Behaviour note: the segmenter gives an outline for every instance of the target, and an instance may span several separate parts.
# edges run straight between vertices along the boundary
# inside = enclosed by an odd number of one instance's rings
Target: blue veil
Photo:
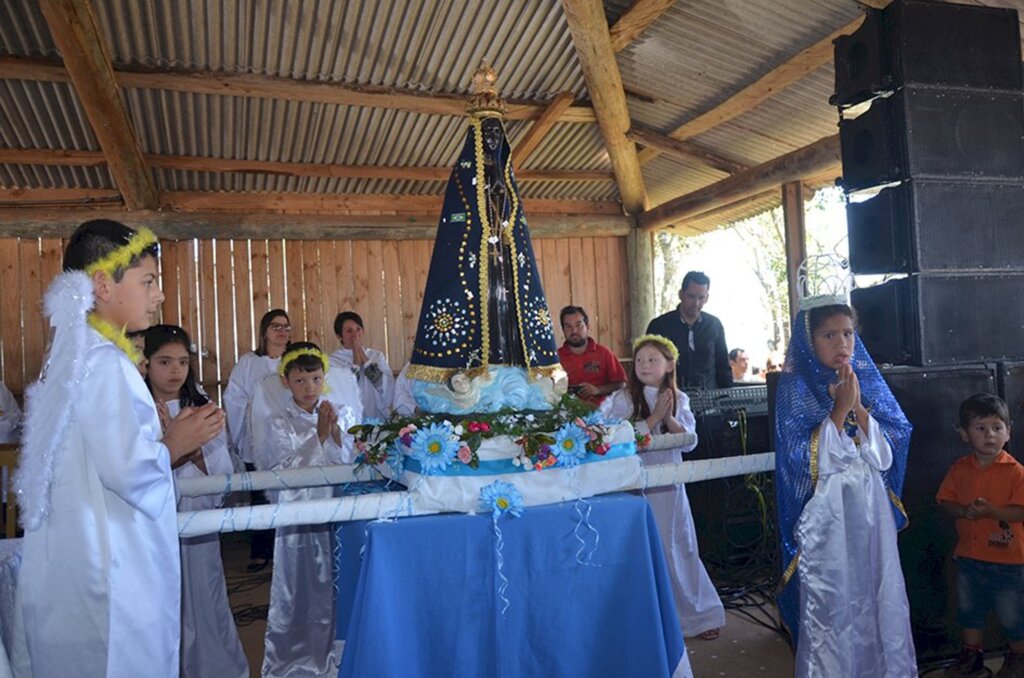
[[[800,311],[794,321],[783,371],[778,383],[775,414],[776,438],[776,499],[783,571],[780,591],[777,600],[783,622],[788,627],[795,646],[799,624],[799,583],[796,569],[798,550],[794,535],[797,522],[813,492],[817,477],[817,430],[832,411],[833,401],[827,387],[836,380],[835,372],[818,361],[811,341],[808,312]],[[879,425],[892,450],[893,462],[890,468],[881,474],[892,504],[897,530],[906,527],[907,519],[900,500],[905,472],[911,426],[861,341],[857,335],[851,363],[859,381],[862,402]]]

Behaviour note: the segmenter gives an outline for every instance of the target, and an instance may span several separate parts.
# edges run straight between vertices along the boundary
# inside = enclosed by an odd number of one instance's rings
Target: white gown
[[[233,617],[228,598],[221,551],[220,534],[215,533],[181,539],[182,606],[181,659],[180,675],[184,678],[204,678],[209,675],[218,678],[249,678],[249,668]],[[207,475],[223,475],[235,472],[228,449],[226,431],[201,447]],[[205,495],[198,497],[180,497],[177,504],[180,512],[221,508],[221,495]],[[191,461],[174,469],[175,480],[204,476],[203,472]],[[177,416],[180,410],[179,401],[166,402],[171,417]]]
[[[251,441],[247,434],[246,416],[249,404],[257,385],[268,375],[275,374],[281,359],[260,356],[252,352],[241,356],[231,372],[228,385],[223,394],[223,408],[226,413],[229,442],[233,451],[246,463],[253,464]]]
[[[329,356],[331,366],[352,370],[356,374],[360,391],[362,396],[363,414],[364,418],[372,418],[385,419],[390,415],[390,410],[393,397],[394,377],[385,355],[381,351],[370,348],[364,348],[370,363],[375,363],[381,371],[382,375],[379,385],[375,385],[361,370],[357,372],[353,360],[353,351],[341,347]]]
[[[412,391],[412,383],[407,374],[410,364],[406,362],[395,381],[393,403],[393,411],[401,416],[408,417],[414,415],[417,407]]]
[[[694,524],[684,484],[674,486],[648,489],[645,494],[656,520],[670,574],[675,602],[684,636],[689,637],[725,626],[724,607],[700,559]],[[605,399],[599,410],[610,418],[632,419],[634,415],[632,401],[625,387]],[[696,441],[687,447],[639,453],[645,466],[680,461],[680,454],[692,451],[698,445]],[[685,393],[677,391],[675,418],[686,431],[695,431],[696,420],[689,408],[689,399]],[[649,408],[653,410],[658,392],[657,387],[645,387],[644,393]],[[642,420],[634,424],[638,433],[664,434],[662,428],[650,432]]]
[[[892,465],[892,451],[876,421],[871,417],[867,434],[861,430],[859,447],[846,433],[840,434],[829,418],[819,428],[818,479],[815,491],[802,512],[796,527],[796,539],[800,549],[798,564],[801,609],[795,675],[800,677],[870,676],[880,678],[910,678],[918,675],[910,624],[910,615],[897,545],[896,529],[889,496],[879,473]]]
[[[168,449],[160,441],[161,429],[153,399],[137,369],[120,349],[91,329],[87,331],[86,375],[81,385],[82,401],[70,403],[72,413],[53,477],[50,514],[39,529],[26,531],[18,594],[28,658],[21,647],[14,658],[16,675],[48,678],[52,676],[177,678],[179,663],[180,613],[180,569],[175,496]]]
[[[275,551],[262,672],[262,676],[274,678],[336,675],[340,658],[335,645],[335,603],[333,569],[333,524],[276,528]],[[341,447],[330,438],[322,445],[317,435],[317,414],[304,412],[292,401],[271,419],[266,440],[255,448],[257,469],[272,470],[337,464],[352,458],[351,438],[343,435]],[[332,487],[315,487],[280,491],[272,501],[290,501],[331,498],[335,494]],[[344,431],[357,422],[354,412],[347,405],[337,405],[339,427]]]

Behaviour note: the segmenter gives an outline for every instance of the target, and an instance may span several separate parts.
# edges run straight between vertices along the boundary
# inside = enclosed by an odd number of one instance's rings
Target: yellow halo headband
[[[326,376],[329,368],[329,360],[326,354],[319,350],[310,348],[303,347],[286,352],[282,357],[278,367],[278,374],[282,377],[286,376],[288,365],[298,358],[306,355],[315,357],[321,362],[323,371]]]
[[[85,273],[90,276],[98,271],[102,271],[112,278],[115,276],[116,271],[129,268],[133,260],[143,254],[147,249],[159,244],[157,236],[147,228],[143,227],[134,233],[126,244],[113,250],[105,256],[85,267]]]
[[[677,361],[679,357],[679,351],[675,344],[663,336],[655,334],[646,334],[634,340],[632,346],[634,354],[642,344],[649,342],[655,342],[665,347],[669,351],[673,361]]]

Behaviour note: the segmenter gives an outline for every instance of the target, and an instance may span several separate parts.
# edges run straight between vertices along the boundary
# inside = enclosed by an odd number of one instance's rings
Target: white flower
[[[527,414],[525,417],[526,421],[531,422],[535,421],[535,416],[531,414]]]
[[[529,457],[525,456],[523,458],[523,465],[524,469],[528,471],[533,470],[533,464]]]
[[[461,424],[457,425],[454,429],[454,433],[458,436],[462,436],[464,432],[464,428]]]
[[[519,456],[512,458],[512,462],[514,466],[518,467],[522,466],[522,458]]]

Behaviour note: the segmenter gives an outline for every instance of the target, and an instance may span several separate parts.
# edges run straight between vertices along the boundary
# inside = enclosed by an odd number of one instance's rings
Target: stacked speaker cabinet
[[[1024,358],[1024,345],[1009,328],[1021,328],[1013,302],[1024,290],[1024,101],[1019,20],[1016,11],[921,0],[897,0],[882,11],[872,10],[856,33],[835,41],[836,92],[832,100],[841,110],[840,135],[844,189],[851,195],[847,210],[851,268],[855,274],[896,274],[903,277],[872,288],[855,290],[852,302],[859,312],[863,341],[879,362],[922,366]]]
[[[1019,418],[1024,407],[1024,93],[1022,87],[1020,23],[1016,11],[925,0],[897,0],[883,10],[870,10],[858,31],[835,41],[836,87],[832,102],[839,107],[843,186],[848,195],[850,266],[854,273],[892,276],[882,284],[853,291],[852,303],[858,312],[861,338],[877,363],[891,364],[882,373],[914,427],[902,500],[911,521],[899,539],[917,651],[921,663],[953,656],[959,648],[952,553],[956,540],[954,523],[934,502],[938,487],[953,461],[967,452],[956,435],[958,403],[977,391],[1004,393]]]

